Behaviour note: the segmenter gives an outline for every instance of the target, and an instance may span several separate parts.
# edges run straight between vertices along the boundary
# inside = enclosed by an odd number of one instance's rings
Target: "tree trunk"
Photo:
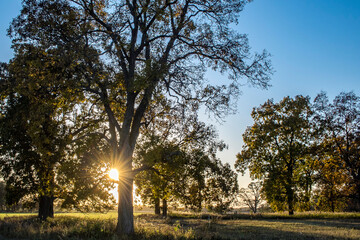
[[[155,204],[155,213],[156,215],[160,215],[160,200],[157,196],[154,200]]]
[[[357,183],[357,192],[355,196],[355,209],[356,211],[360,211],[360,180],[358,180]]]
[[[167,215],[167,200],[165,199],[163,199],[163,204],[162,208],[163,212],[162,214],[165,218]]]
[[[334,198],[335,200],[334,196],[333,191],[334,193],[333,189],[333,185],[330,192],[330,201],[331,211],[334,212],[335,212],[335,209]]]
[[[119,173],[118,194],[119,198],[118,207],[118,220],[116,228],[116,233],[119,235],[125,235],[134,234],[133,204],[133,185],[134,177],[132,171],[132,151],[129,149],[125,149],[122,154],[120,158],[123,164],[118,164],[122,167],[118,167]]]
[[[289,215],[294,215],[294,198],[293,181],[293,168],[292,166],[288,166],[287,177],[287,185],[285,188],[286,190],[287,200]]]
[[[287,199],[288,207],[289,215],[294,215],[294,198],[293,200],[294,196],[293,189],[289,185],[287,192]]]
[[[39,207],[38,216],[41,221],[44,221],[49,217],[53,218],[54,216],[54,212],[53,207],[54,197],[50,196],[40,196],[39,201]]]
[[[134,179],[130,178],[124,181],[119,183],[118,190],[119,199],[118,208],[118,220],[117,224],[116,231],[119,235],[122,235],[127,234],[125,235],[131,234],[134,232],[133,211],[133,180]]]

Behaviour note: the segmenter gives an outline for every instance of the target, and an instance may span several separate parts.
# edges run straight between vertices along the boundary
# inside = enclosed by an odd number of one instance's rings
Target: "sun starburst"
[[[119,181],[119,173],[117,169],[111,169],[109,172],[109,177],[114,180]]]

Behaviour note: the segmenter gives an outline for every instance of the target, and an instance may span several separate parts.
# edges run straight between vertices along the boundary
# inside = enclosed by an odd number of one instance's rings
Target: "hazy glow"
[[[133,194],[134,206],[143,206],[143,203],[139,194],[138,196],[136,193],[137,186],[134,183],[133,188]],[[116,187],[111,190],[110,191],[110,192],[114,197],[117,203],[118,203],[119,196],[118,195],[118,188]]]
[[[109,173],[109,177],[114,180],[118,181],[119,179],[119,174],[117,169],[111,169]]]

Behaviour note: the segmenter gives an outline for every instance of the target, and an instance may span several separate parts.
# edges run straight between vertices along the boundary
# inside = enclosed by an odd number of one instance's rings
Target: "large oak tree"
[[[119,184],[119,199],[117,232],[122,235],[134,232],[132,200],[132,190],[134,175],[144,168],[134,169],[132,158],[143,121],[145,113],[158,104],[158,95],[197,111],[202,103],[218,117],[223,117],[232,106],[232,97],[238,94],[242,79],[253,85],[267,88],[271,69],[268,52],[251,54],[246,34],[239,34],[232,30],[231,25],[237,22],[239,14],[248,1],[242,0],[225,1],[213,0],[206,1],[198,0],[121,0],[117,1],[107,0],[25,0],[21,14],[13,21],[10,31],[16,44],[30,43],[43,46],[50,49],[69,44],[68,51],[78,52],[74,62],[78,68],[78,79],[73,87],[86,92],[86,97],[91,99],[106,116],[107,126],[105,130],[100,132],[108,143],[112,153],[111,161],[121,174],[121,184]],[[225,85],[207,83],[204,78],[204,72],[208,67],[229,74],[229,83]]]

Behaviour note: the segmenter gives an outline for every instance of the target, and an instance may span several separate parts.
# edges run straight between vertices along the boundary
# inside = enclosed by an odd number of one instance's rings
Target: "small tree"
[[[222,164],[218,158],[199,149],[194,149],[186,154],[188,161],[184,169],[184,171],[178,184],[177,185],[176,196],[185,206],[195,211],[200,211],[204,208],[217,212],[223,212],[227,210],[235,198],[238,189],[237,180],[237,175],[231,168],[229,164]]]
[[[261,192],[262,184],[261,182],[251,182],[245,190],[245,188],[241,188],[239,193],[240,197],[243,201],[249,208],[253,213],[257,213],[259,206],[260,208],[261,203],[263,200],[261,196]]]

